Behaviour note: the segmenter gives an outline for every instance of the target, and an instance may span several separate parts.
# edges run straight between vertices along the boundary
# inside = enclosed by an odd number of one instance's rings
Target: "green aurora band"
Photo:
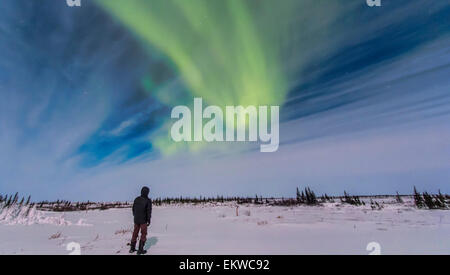
[[[180,104],[191,105],[193,97],[203,97],[204,104],[221,106],[282,105],[287,95],[290,68],[285,64],[287,59],[300,59],[291,54],[301,42],[302,38],[294,33],[301,33],[299,26],[303,20],[310,18],[314,15],[313,8],[319,7],[319,11],[323,13],[323,6],[327,7],[327,15],[337,11],[330,2],[321,0],[309,1],[284,0],[281,2],[269,0],[97,0],[100,6],[117,18],[142,41],[151,49],[155,49],[167,57],[168,61],[180,76],[186,88],[191,95],[190,102],[181,102],[174,91],[162,89],[164,91],[151,91],[158,99],[171,107]],[[165,134],[162,141],[160,136],[153,141],[166,155],[175,152],[181,146],[174,144]],[[191,144],[187,147],[199,147]],[[164,131],[168,132],[166,124]]]

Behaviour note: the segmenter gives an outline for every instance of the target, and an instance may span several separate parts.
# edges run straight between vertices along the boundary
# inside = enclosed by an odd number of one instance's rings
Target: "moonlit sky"
[[[189,6],[178,0],[114,0],[82,1],[82,7],[68,7],[64,0],[2,0],[0,15],[0,194],[31,194],[34,199],[111,200],[127,200],[138,194],[142,185],[150,185],[152,197],[238,195],[295,196],[295,188],[309,186],[318,193],[338,195],[346,191],[353,194],[411,193],[414,185],[420,190],[450,192],[450,1],[402,0],[382,0],[383,7],[369,9],[364,0],[313,1],[307,0],[268,1],[213,1],[193,0]],[[195,96],[201,96],[207,103],[217,105],[280,104],[280,147],[276,153],[260,153],[258,143],[210,144],[176,144],[169,139],[171,108],[179,104],[191,105]]]

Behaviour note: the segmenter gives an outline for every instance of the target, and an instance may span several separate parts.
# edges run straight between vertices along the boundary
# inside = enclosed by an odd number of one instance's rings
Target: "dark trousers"
[[[140,230],[141,234],[140,241],[146,242],[147,232],[147,224],[134,224],[134,229],[131,241],[133,243],[137,242],[137,240],[139,232]]]

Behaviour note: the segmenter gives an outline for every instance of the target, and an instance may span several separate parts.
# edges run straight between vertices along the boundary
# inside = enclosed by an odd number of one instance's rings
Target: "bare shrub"
[[[119,235],[120,234],[124,235],[128,233],[130,233],[133,231],[130,229],[119,229],[121,230],[116,230],[115,233],[115,235]]]
[[[58,232],[54,234],[49,237],[49,240],[55,239],[59,239],[62,235],[62,233],[60,232]]]

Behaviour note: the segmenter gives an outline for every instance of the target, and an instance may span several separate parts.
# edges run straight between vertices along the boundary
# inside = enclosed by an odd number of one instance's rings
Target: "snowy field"
[[[376,200],[385,207],[380,210],[372,210],[369,205],[359,207],[337,203],[326,203],[321,206],[310,207],[306,206],[287,207],[273,206],[239,205],[237,217],[236,203],[219,204],[155,206],[147,243],[148,255],[157,254],[368,254],[367,245],[372,242],[379,243],[381,254],[450,254],[450,210],[419,210],[412,207],[411,201],[401,204],[394,203],[395,198]],[[81,254],[128,254],[127,244],[131,236],[132,217],[130,209],[109,209],[66,213],[44,212],[35,210],[25,219],[21,219],[19,215],[12,217],[3,212],[0,216],[0,254],[68,254],[67,245],[72,242],[79,243]]]

